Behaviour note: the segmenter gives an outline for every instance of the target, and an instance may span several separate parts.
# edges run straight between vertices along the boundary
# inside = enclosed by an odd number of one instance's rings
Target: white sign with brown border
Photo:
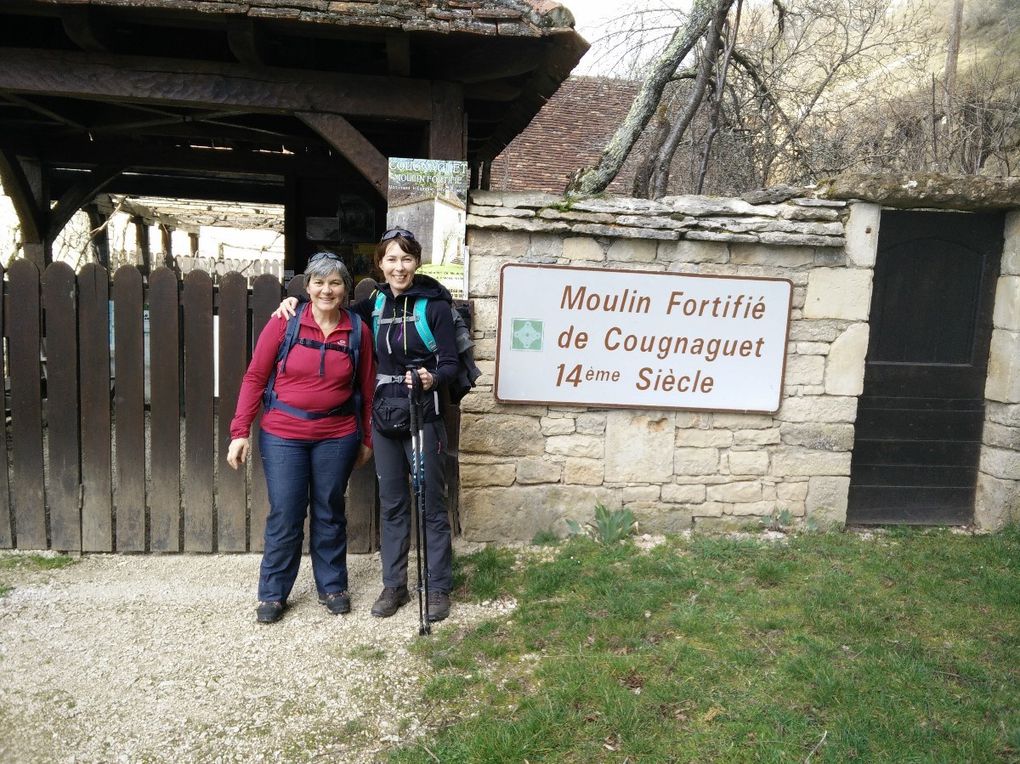
[[[495,394],[498,401],[509,403],[541,403],[635,408],[682,409],[775,413],[781,401],[792,293],[790,280],[509,264],[501,268]]]

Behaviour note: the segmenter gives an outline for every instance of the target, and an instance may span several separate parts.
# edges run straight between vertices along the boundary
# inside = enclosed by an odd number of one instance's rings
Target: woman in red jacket
[[[258,590],[257,621],[272,624],[282,616],[299,568],[306,508],[310,507],[310,556],[319,599],[333,615],[350,612],[350,597],[347,590],[345,492],[352,469],[368,460],[372,452],[371,412],[375,381],[371,329],[341,306],[352,287],[350,273],[337,255],[323,251],[310,258],[304,277],[310,306],[300,313],[296,341],[281,355],[289,322],[272,317],[260,335],[243,381],[231,427],[227,461],[235,470],[248,458],[250,426],[262,403],[266,409],[261,422],[259,440],[270,504]],[[360,334],[360,349],[355,360],[353,333]]]

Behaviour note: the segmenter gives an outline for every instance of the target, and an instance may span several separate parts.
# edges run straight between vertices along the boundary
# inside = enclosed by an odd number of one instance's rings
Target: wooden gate
[[[984,416],[984,394],[995,288],[1002,248],[1003,219],[1001,215],[919,212],[884,212],[881,221],[870,321],[870,336],[863,395],[859,401],[847,521],[862,524],[963,524],[971,522]]]
[[[229,425],[253,342],[283,294],[280,282],[270,275],[257,277],[250,292],[244,277],[227,273],[216,287],[207,273],[193,270],[181,283],[174,272],[163,268],[153,271],[146,285],[135,266],[118,268],[111,281],[105,268],[88,264],[76,275],[66,264],[54,263],[41,276],[33,262],[16,260],[7,273],[0,320],[4,339],[5,413],[0,424],[0,472],[0,548],[76,550],[92,552],[232,552],[261,550],[268,501],[255,436],[248,471],[233,471],[224,463]],[[370,465],[353,473],[348,508],[349,551],[366,553],[376,548],[375,480]],[[300,277],[292,281],[289,292],[300,288]]]

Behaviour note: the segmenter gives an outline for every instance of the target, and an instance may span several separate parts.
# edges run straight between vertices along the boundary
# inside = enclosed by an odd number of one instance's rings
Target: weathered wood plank
[[[4,416],[0,416],[0,549],[13,548],[14,542],[12,519],[10,488],[8,472],[8,460],[6,414],[6,394],[5,392],[4,411]],[[0,338],[4,337],[5,309],[4,301],[6,297],[2,283],[5,270],[0,265]],[[7,361],[4,343],[0,340],[0,367],[6,368]]]
[[[466,158],[466,152],[463,87],[455,82],[432,82],[432,111],[429,132],[429,159],[462,160]]]
[[[353,165],[375,188],[382,197],[386,198],[388,185],[388,160],[361,132],[340,115],[302,112],[295,115],[315,131]]]
[[[115,272],[113,283],[115,350],[114,417],[115,425],[117,480],[113,490],[116,520],[116,549],[121,552],[146,550],[145,503],[145,459],[143,285],[141,273],[134,265],[124,265]]]
[[[79,400],[77,319],[77,282],[73,271],[66,263],[54,263],[48,267],[43,276],[43,306],[45,313],[47,364],[47,397],[46,402],[48,437],[49,481],[47,494],[50,516],[50,542],[53,549],[65,551],[81,551],[80,492],[81,488],[79,430],[80,423]]]
[[[252,426],[250,458],[250,524],[249,545],[250,551],[261,551],[264,547],[264,539],[265,523],[269,508],[268,497],[260,451],[258,445],[259,417]],[[268,320],[271,313],[278,306],[282,291],[280,282],[273,276],[266,274],[258,277],[253,283],[252,328],[252,342],[255,342]]]
[[[212,300],[213,290],[210,275],[198,269],[185,277],[183,302],[184,312],[185,450],[184,492],[184,551],[213,551],[214,547],[214,490],[213,467],[214,451],[213,386],[214,382]]]
[[[112,501],[112,436],[111,432],[109,278],[106,268],[88,263],[78,274],[79,307],[78,318],[81,410],[82,486],[82,551],[113,551]]]
[[[33,263],[23,259],[14,261],[8,272],[10,293],[18,296],[17,307],[9,311],[8,320],[9,365],[11,376],[11,408],[13,457],[11,498],[13,506],[17,544],[20,549],[47,549],[42,431],[42,408],[40,356],[40,273]]]
[[[354,470],[349,481],[346,502],[348,549],[351,553],[369,553],[378,550],[378,501],[377,496],[374,459],[370,459],[366,464]]]
[[[110,99],[215,109],[232,108],[275,113],[301,111],[339,113],[350,115],[427,121],[431,115],[430,81],[396,77],[340,74],[173,59],[107,55],[37,49],[4,48],[0,50],[0,89],[14,92],[94,99]]]
[[[180,479],[181,475],[181,435],[180,384],[181,362],[179,284],[176,274],[168,268],[156,268],[149,278],[150,340],[151,493],[150,498],[150,551],[180,551],[181,511]]]
[[[219,290],[219,395],[218,403],[219,437],[217,441],[221,447],[214,456],[218,459],[217,511],[217,529],[218,551],[246,551],[246,526],[247,506],[245,469],[233,470],[225,462],[226,445],[229,441],[229,427],[236,405],[238,393],[248,360],[247,281],[238,273],[228,273],[221,279]]]

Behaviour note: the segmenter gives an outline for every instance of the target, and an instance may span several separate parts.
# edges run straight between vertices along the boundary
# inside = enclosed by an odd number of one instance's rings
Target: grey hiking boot
[[[428,615],[427,618],[430,623],[441,621],[448,617],[451,603],[449,595],[445,592],[429,591],[428,597],[427,608]]]
[[[407,585],[399,587],[385,587],[371,608],[371,615],[378,617],[389,617],[395,614],[398,608],[410,601]]]

